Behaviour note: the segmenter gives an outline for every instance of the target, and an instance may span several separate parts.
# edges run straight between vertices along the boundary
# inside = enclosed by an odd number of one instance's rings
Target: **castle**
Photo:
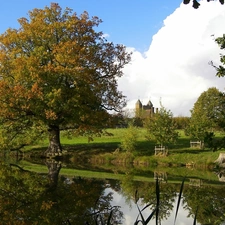
[[[158,112],[158,108],[156,108],[156,112],[155,112],[152,102],[149,100],[147,104],[148,105],[142,105],[142,103],[138,98],[138,100],[135,105],[135,116],[138,117],[146,117],[150,116],[151,117],[156,113]]]

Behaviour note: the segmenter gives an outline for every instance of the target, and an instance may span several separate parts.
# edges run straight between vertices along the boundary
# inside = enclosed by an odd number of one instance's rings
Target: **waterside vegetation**
[[[218,158],[220,152],[216,151],[215,152],[208,148],[201,149],[197,147],[192,149],[190,146],[190,137],[185,135],[184,130],[178,130],[179,137],[176,143],[168,145],[168,154],[165,156],[161,154],[155,155],[155,142],[146,139],[146,128],[135,128],[137,136],[134,149],[127,151],[122,148],[121,145],[126,138],[128,130],[127,128],[120,128],[116,129],[109,129],[106,131],[112,135],[97,137],[91,142],[88,142],[87,137],[83,137],[69,138],[65,136],[62,137],[63,157],[73,162],[79,163],[79,161],[86,162],[93,164],[131,164],[141,167],[150,166],[171,166],[169,167],[178,166],[182,166],[200,168],[213,168],[215,160]],[[40,157],[41,152],[45,150],[48,144],[48,140],[44,140],[38,143],[38,145],[26,147],[23,153],[25,158],[30,157]],[[223,133],[217,133],[217,137],[218,139],[223,137]]]

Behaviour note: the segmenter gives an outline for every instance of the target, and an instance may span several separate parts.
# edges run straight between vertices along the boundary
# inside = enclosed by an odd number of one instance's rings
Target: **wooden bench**
[[[193,148],[202,148],[203,147],[203,143],[200,141],[190,141],[190,147]]]
[[[162,154],[163,155],[167,155],[168,150],[166,146],[155,146],[155,155]]]
[[[167,182],[167,173],[165,172],[156,172],[155,170],[154,174],[154,178],[155,180],[158,179],[158,181],[165,182]]]
[[[195,186],[200,187],[202,184],[203,183],[201,179],[190,179],[189,184],[191,186]]]

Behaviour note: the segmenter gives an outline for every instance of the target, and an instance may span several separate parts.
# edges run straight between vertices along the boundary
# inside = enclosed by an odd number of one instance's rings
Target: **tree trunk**
[[[62,147],[60,141],[60,133],[59,126],[49,126],[48,133],[49,131],[49,144],[48,148],[45,152],[46,157],[52,157],[61,156],[62,154]]]
[[[57,187],[58,181],[58,177],[61,167],[61,162],[57,162],[57,161],[51,159],[51,160],[46,161],[46,164],[48,168],[48,172],[49,182],[48,190],[53,190]]]
[[[225,167],[225,153],[221,152],[223,153],[220,153],[220,154],[216,161],[214,162],[220,165],[221,167]]]

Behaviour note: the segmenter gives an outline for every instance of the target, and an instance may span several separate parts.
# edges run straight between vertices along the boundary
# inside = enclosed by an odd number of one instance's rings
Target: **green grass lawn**
[[[208,167],[212,165],[214,161],[218,158],[220,151],[224,151],[224,149],[214,152],[208,149],[201,150],[203,149],[190,148],[190,138],[184,134],[184,130],[179,130],[179,138],[177,144],[170,144],[168,147],[168,156],[155,156],[155,150],[154,150],[156,143],[152,141],[146,140],[146,131],[143,127],[138,129],[138,136],[136,150],[132,152],[132,154],[122,151],[114,151],[120,147],[121,142],[126,134],[127,130],[126,128],[120,128],[116,129],[108,129],[107,132],[113,135],[103,135],[100,137],[94,137],[93,141],[89,142],[87,137],[78,136],[73,138],[67,138],[62,131],[61,142],[63,149],[68,151],[73,154],[78,154],[89,158],[93,163],[103,162],[126,163],[131,161],[137,165],[157,165],[159,164],[169,166],[180,165],[184,165],[188,164],[197,167]],[[27,148],[27,150],[32,150],[36,149],[38,151],[43,148],[47,148],[48,144],[48,140],[47,139],[38,143],[37,145]],[[224,134],[217,133],[218,138]]]
[[[119,144],[126,130],[127,129],[123,128],[119,129],[107,129],[107,132],[113,134],[111,135],[103,135],[100,137],[94,137],[93,141],[89,142],[88,141],[88,137],[82,136],[77,136],[72,138],[68,138],[63,131],[62,133],[61,131],[61,143],[63,146],[72,145],[85,145],[100,144],[109,143],[113,144],[114,143]],[[47,139],[40,141],[37,145],[33,146],[28,146],[30,147],[26,149],[41,147],[40,148],[49,146],[48,145],[48,139]]]

